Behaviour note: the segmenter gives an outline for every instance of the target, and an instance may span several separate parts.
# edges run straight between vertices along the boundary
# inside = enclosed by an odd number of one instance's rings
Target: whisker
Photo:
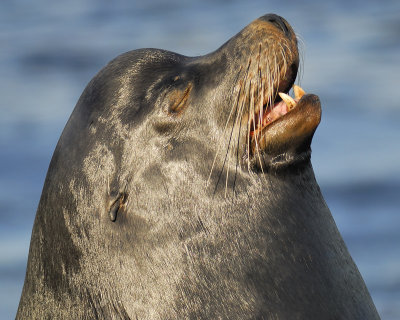
[[[258,143],[258,133],[256,130],[255,136],[254,134],[253,138],[255,142],[255,147],[256,153],[259,159],[261,167],[262,173],[263,171],[261,163],[261,160]],[[255,109],[254,102],[254,86],[253,84],[251,91],[251,97],[250,108],[252,108],[253,113],[255,112],[254,109]],[[257,128],[256,125],[255,121],[255,117],[253,117],[253,125],[255,129]]]
[[[250,118],[251,112],[251,106],[249,102],[248,107],[248,117],[247,134],[248,141],[247,146],[247,159],[248,169],[250,172],[250,143],[251,121],[251,116]],[[250,93],[248,93],[248,94],[245,101],[248,101],[250,97],[249,98]],[[249,90],[245,91],[248,92]]]
[[[261,44],[259,44],[259,53],[258,57],[257,74],[257,87],[258,107],[258,128],[260,128],[262,124],[263,114],[263,97],[264,93],[262,85],[262,75],[260,67],[261,51]],[[259,132],[255,130],[255,138],[258,139],[258,136]]]
[[[304,56],[303,52],[305,52],[306,46],[306,45],[301,35],[297,34],[296,35],[298,42],[298,49],[300,61],[298,70],[298,74],[297,81],[299,85],[301,85],[302,77],[303,79],[304,60]]]
[[[286,74],[287,70],[286,54],[284,49],[281,43],[279,45],[281,50],[280,51],[284,65],[284,67],[283,67],[281,72],[284,74]]]
[[[235,126],[236,125],[232,125],[232,127],[229,139],[227,150],[225,156],[225,157],[221,171],[222,172],[226,162],[230,147],[233,134]],[[228,166],[226,172],[225,190],[225,198],[227,194],[227,190],[229,171],[229,163],[228,161]],[[234,117],[236,122],[237,114],[237,108],[235,108],[235,115]],[[217,188],[217,185],[216,186]]]
[[[237,101],[239,101],[242,96],[241,92],[245,91],[245,87],[249,70],[250,68],[251,63],[251,59],[249,59],[249,61],[248,66],[244,75],[244,81],[240,84],[237,96]],[[231,130],[231,135],[229,140],[228,149],[224,159],[222,167],[218,176],[217,182],[214,189],[214,194],[215,194],[219,183],[222,176],[223,170],[225,166],[226,161],[232,136],[232,132]],[[217,156],[219,152],[221,145],[221,140],[220,138],[218,149],[216,155],[215,155],[213,163],[208,180],[207,181],[207,186],[208,186],[215,164]],[[237,107],[238,103],[235,103],[232,108],[227,121],[225,125],[223,133],[224,132],[225,132],[229,121],[232,115],[232,110],[236,108],[235,113],[237,112]],[[236,80],[237,81],[239,74],[242,69],[242,66],[241,66],[237,75]]]
[[[240,95],[240,90],[235,104],[235,113],[234,120],[231,131],[230,135],[227,149],[224,161],[221,172],[222,172],[225,165],[226,160],[229,153],[231,142],[233,135],[235,127],[236,127],[239,113],[238,107],[239,103]],[[228,166],[226,172],[225,191],[225,197],[227,197],[228,180],[229,174],[229,166],[230,162],[228,162]],[[217,188],[218,183],[218,181],[216,186]]]
[[[229,121],[231,117],[236,104],[232,106],[232,107],[227,120],[224,127],[222,134],[220,136],[217,144],[218,144],[216,153],[214,157],[210,172],[209,176],[207,180],[206,185],[208,187],[211,177],[218,155],[219,151],[221,147],[221,142],[228,125]],[[236,82],[242,69],[242,67],[240,67],[238,72],[236,76],[235,82]],[[239,99],[241,88],[242,90],[241,86],[239,88],[238,97]],[[232,93],[234,90],[234,88],[232,88]]]
[[[249,59],[249,62],[248,67],[246,71],[244,82],[243,94],[242,99],[242,110],[244,106],[244,105],[248,98],[246,87],[247,87],[247,78],[251,63],[251,59]],[[250,138],[250,113],[248,113],[248,119],[247,132],[246,134],[248,143],[247,144],[247,162],[248,170],[250,170],[250,160],[249,162],[250,154],[250,148],[249,144]]]
[[[247,78],[251,63],[251,59],[249,59],[249,63],[246,72],[244,83],[245,84],[243,90],[242,102],[241,109],[242,107],[242,112],[243,114],[244,105],[247,99],[246,91],[247,79]],[[248,123],[246,137],[247,135],[247,140],[249,143],[250,139],[250,115],[248,112]],[[248,142],[247,145],[247,163],[248,169],[250,168],[250,164],[249,160],[250,154],[250,147]]]
[[[274,73],[273,88],[279,89],[279,77],[280,79],[279,73],[279,69],[276,55],[274,55]],[[275,90],[275,92],[273,92],[273,100],[275,100],[278,93],[276,92],[279,90]]]
[[[242,105],[239,112],[240,115],[239,120],[239,127],[237,143],[236,154],[236,163],[234,180],[233,185],[233,194],[235,193],[235,189],[236,183],[237,173],[239,162],[239,147],[241,130],[243,113],[243,107],[244,103],[242,101]]]
[[[243,99],[238,99],[237,102],[240,106],[239,108],[234,126],[238,126],[237,125],[239,121],[239,126],[237,142],[236,147],[236,158],[235,173],[233,185],[233,194],[235,193],[235,189],[237,176],[237,172],[239,164],[239,146],[241,134],[242,122],[244,112],[244,107],[246,99],[246,91],[244,87],[243,89],[243,95],[239,96]],[[247,82],[247,73],[246,75],[246,84]],[[250,67],[250,63],[248,68],[247,72],[248,71]]]

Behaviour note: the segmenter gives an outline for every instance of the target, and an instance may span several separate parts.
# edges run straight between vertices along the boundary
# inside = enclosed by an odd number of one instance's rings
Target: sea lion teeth
[[[305,92],[301,87],[297,85],[293,85],[293,90],[295,95],[295,99],[300,100],[303,96],[305,93]]]
[[[286,94],[281,92],[279,92],[279,95],[281,98],[286,104],[289,110],[290,110],[297,106],[296,105],[297,103],[293,98]]]

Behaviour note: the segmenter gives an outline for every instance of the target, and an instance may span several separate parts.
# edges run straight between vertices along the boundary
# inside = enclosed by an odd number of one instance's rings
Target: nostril
[[[269,15],[264,16],[264,19],[272,24],[285,33],[285,35],[289,37],[291,33],[284,19],[277,15],[273,14],[269,14]]]

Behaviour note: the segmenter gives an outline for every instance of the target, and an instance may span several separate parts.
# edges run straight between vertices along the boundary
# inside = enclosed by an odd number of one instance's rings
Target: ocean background
[[[0,8],[0,319],[14,319],[23,285],[32,227],[45,176],[53,151],[64,126],[86,84],[109,60],[122,53],[134,49],[148,47],[161,48],[192,56],[205,54],[216,49],[250,22],[263,14],[273,12],[281,15],[289,21],[302,40],[301,47],[303,62],[298,83],[308,92],[318,94],[322,102],[322,121],[314,137],[312,161],[322,191],[354,260],[363,276],[382,319],[400,319],[400,1],[272,1],[208,0],[199,2],[179,0],[115,1],[91,0],[52,1],[48,0],[1,0]]]

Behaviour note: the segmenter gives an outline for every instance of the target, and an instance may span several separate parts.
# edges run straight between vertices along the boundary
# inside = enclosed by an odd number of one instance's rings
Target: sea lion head
[[[287,94],[294,84],[299,66],[299,54],[296,35],[286,20],[274,14],[267,14],[255,20],[217,50],[205,56],[181,60],[179,67],[175,69],[160,82],[165,89],[162,102],[165,117],[167,113],[170,120],[160,119],[154,122],[158,128],[166,128],[165,123],[173,123],[179,127],[180,132],[173,130],[176,137],[182,141],[190,139],[192,145],[196,145],[196,156],[200,152],[203,160],[210,167],[209,161],[212,157],[212,171],[235,170],[239,168],[253,172],[264,173],[271,170],[277,171],[300,165],[310,160],[310,142],[322,116],[318,96],[305,94],[300,87],[295,86],[295,98],[290,98]]]

